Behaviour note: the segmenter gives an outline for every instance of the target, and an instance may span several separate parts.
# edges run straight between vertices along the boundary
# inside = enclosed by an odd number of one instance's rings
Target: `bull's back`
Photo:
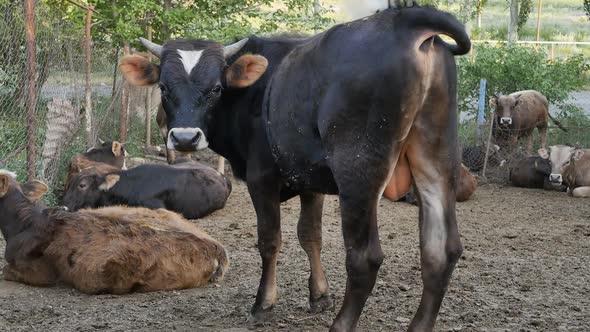
[[[272,151],[284,178],[290,182],[292,188],[302,187],[309,188],[315,183],[320,185],[315,190],[332,193],[337,190],[332,174],[335,147],[355,146],[359,158],[368,156],[377,160],[387,159],[394,142],[405,139],[424,100],[424,95],[432,82],[437,80],[444,85],[454,85],[454,79],[446,76],[446,72],[435,74],[430,65],[445,65],[454,60],[450,52],[437,36],[424,50],[414,39],[403,36],[417,33],[396,25],[396,20],[391,17],[377,15],[366,19],[338,26],[320,35],[294,50],[283,62],[273,77],[266,98],[265,121]]]

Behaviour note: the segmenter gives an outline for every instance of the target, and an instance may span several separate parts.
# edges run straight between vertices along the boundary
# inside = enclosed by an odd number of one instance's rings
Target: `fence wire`
[[[55,188],[62,187],[68,163],[72,157],[88,148],[84,123],[86,114],[85,95],[85,76],[86,64],[84,26],[62,19],[63,14],[50,9],[41,2],[37,2],[35,10],[36,46],[36,79],[37,91],[35,140],[36,144],[35,167],[37,177]],[[26,157],[27,129],[31,125],[27,119],[27,105],[30,99],[27,89],[27,67],[25,41],[25,22],[23,4],[15,1],[10,3],[0,2],[0,168],[16,171],[21,182],[26,179],[27,162]],[[103,140],[119,140],[119,115],[123,107],[121,99],[124,84],[116,65],[123,52],[109,44],[93,40],[91,51],[91,79],[93,127],[92,135]],[[159,144],[161,140],[154,120],[159,101],[158,89],[127,87],[129,96],[126,108],[129,113],[127,122],[124,126],[127,132],[126,148],[136,154],[142,153],[146,142],[146,107],[148,90],[151,96],[150,105],[151,135],[153,143]],[[81,15],[80,23],[86,19]]]

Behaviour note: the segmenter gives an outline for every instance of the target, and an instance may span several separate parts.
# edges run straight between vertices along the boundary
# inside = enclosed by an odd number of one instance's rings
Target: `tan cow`
[[[551,164],[551,173],[549,178],[550,182],[559,184],[564,183],[568,188],[568,192],[575,197],[590,197],[590,149],[576,149],[576,147],[561,145],[550,146],[549,151],[545,149],[539,149],[539,155],[544,158],[549,160]]]
[[[590,197],[590,149],[583,150],[579,149],[574,151],[571,157],[568,165],[566,165],[563,171],[563,178],[564,182],[568,187],[568,192],[575,197]]]
[[[502,148],[515,148],[520,138],[526,138],[526,150],[529,155],[532,151],[534,137],[533,133],[535,128],[538,128],[541,147],[546,149],[546,138],[548,122],[548,117],[562,130],[567,131],[559,122],[550,115],[546,97],[539,92],[534,90],[526,90],[512,93],[508,95],[500,95],[490,99],[490,105],[495,108],[494,115],[494,125],[492,133],[496,143]]]
[[[222,245],[179,215],[164,209],[152,210],[143,208],[113,207],[75,212],[53,209],[44,209],[36,202],[48,189],[44,183],[35,180],[21,185],[16,181],[13,173],[0,170],[0,215],[4,216],[0,221],[2,234],[7,243],[5,258],[8,263],[3,272],[4,279],[39,286],[49,286],[61,281],[87,294],[109,293],[122,294],[137,291],[142,292],[199,287],[223,277],[229,263],[226,251]]]

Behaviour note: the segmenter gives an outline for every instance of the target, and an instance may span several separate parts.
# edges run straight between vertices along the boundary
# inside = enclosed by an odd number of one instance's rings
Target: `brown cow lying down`
[[[85,168],[91,167],[98,163],[105,163],[113,166],[119,169],[127,169],[125,162],[125,157],[128,155],[123,145],[116,141],[110,142],[101,142],[100,146],[91,148],[84,153],[78,154],[71,159],[65,187],[67,187],[73,176]]]
[[[396,177],[397,167],[404,167],[403,161],[399,161],[395,171],[383,194],[384,197],[394,201],[404,201],[412,204],[416,204],[416,200],[413,193],[413,188],[412,186],[408,192],[406,185],[409,185],[410,179],[402,179]],[[475,177],[464,164],[461,165],[457,186],[456,199],[457,202],[463,202],[469,200],[477,188],[477,181]],[[405,188],[406,191],[404,192],[402,188]]]
[[[215,211],[224,207],[231,190],[231,183],[229,179],[210,167],[195,162],[171,166],[167,165],[145,164],[126,170],[120,170],[104,164],[84,169],[74,176],[64,195],[63,204],[73,211],[83,208],[95,208],[103,206],[121,205],[138,206],[154,209],[163,208],[180,213],[186,218],[191,219],[201,218]]]
[[[41,182],[35,181],[20,185],[11,173],[0,170],[0,225],[3,236],[7,243],[5,258],[8,263],[3,272],[4,279],[39,286],[47,286],[62,282],[71,285],[80,291],[89,294],[108,293],[121,294],[137,291],[143,292],[198,287],[222,278],[229,265],[227,254],[222,245],[176,213],[162,209],[152,210],[143,208],[113,207],[75,212],[52,209],[51,213],[44,213],[41,205],[35,202],[47,191],[47,186]]]
[[[590,197],[590,149],[577,149],[574,147],[563,145],[550,146],[549,152],[545,149],[539,149],[539,155],[544,158],[550,160],[552,166],[551,173],[549,177],[550,181],[557,184],[565,184],[568,188],[568,193],[575,197]]]

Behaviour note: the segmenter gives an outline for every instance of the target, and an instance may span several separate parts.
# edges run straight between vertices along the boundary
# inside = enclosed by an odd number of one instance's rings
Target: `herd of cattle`
[[[267,38],[251,36],[226,47],[214,41],[175,39],[160,45],[141,39],[146,48],[160,60],[158,65],[137,54],[123,57],[118,64],[129,83],[140,86],[158,84],[163,94],[159,119],[168,152],[169,165],[146,164],[129,169],[125,167],[125,148],[118,142],[107,142],[72,159],[64,190],[63,207],[47,208],[39,200],[49,188],[39,180],[20,184],[13,173],[0,170],[0,224],[6,244],[4,278],[34,285],[49,285],[61,280],[86,293],[118,293],[196,287],[223,277],[230,261],[223,246],[185,219],[200,218],[223,207],[231,191],[231,182],[220,172],[187,159],[172,157],[173,152],[189,153],[208,147],[229,160],[235,177],[246,182],[257,216],[258,246],[262,260],[262,275],[249,320],[264,321],[277,301],[276,268],[281,243],[280,224],[280,203],[299,195],[302,204],[297,236],[310,261],[309,304],[314,313],[335,306],[320,258],[322,242],[321,223],[324,194],[338,194],[346,255],[347,284],[342,306],[330,330],[353,331],[374,285],[383,257],[378,235],[377,210],[381,196],[397,200],[414,191],[419,205],[421,268],[424,287],[418,310],[408,329],[425,331],[433,329],[452,271],[463,250],[456,222],[455,202],[469,199],[478,185],[473,173],[481,168],[483,157],[462,161],[457,144],[456,71],[454,56],[466,54],[472,46],[464,28],[453,16],[432,8],[415,6],[413,1],[396,1],[396,6],[359,20],[335,26],[323,33],[307,38],[282,36]],[[590,196],[590,151],[555,145],[546,150],[545,141],[548,117],[547,100],[536,91],[524,91],[492,99],[497,119],[493,151],[515,148],[519,138],[526,138],[528,154],[532,148],[532,130],[539,128],[542,148],[538,156],[512,162],[510,180],[521,187],[549,187],[553,182],[567,188],[573,196]],[[438,35],[449,35],[457,45],[446,44]]]

